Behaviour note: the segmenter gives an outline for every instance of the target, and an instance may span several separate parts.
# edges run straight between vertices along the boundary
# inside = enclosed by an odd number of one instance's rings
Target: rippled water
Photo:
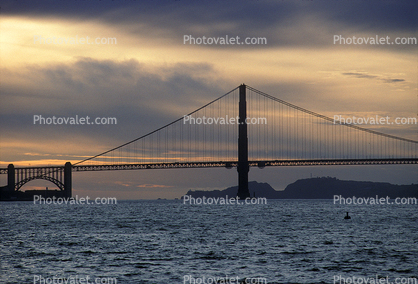
[[[46,278],[69,279],[74,276],[96,278],[100,277],[103,284],[115,277],[118,283],[184,283],[184,276],[189,275],[195,279],[206,277],[206,282],[217,277],[264,278],[269,283],[333,283],[335,277],[389,277],[393,282],[396,277],[418,278],[418,205],[334,205],[332,200],[269,200],[267,205],[185,205],[180,201],[119,201],[117,205],[35,205],[29,202],[0,203],[0,242],[1,268],[0,283],[33,283],[36,275]],[[351,220],[343,220],[346,211],[350,211]]]

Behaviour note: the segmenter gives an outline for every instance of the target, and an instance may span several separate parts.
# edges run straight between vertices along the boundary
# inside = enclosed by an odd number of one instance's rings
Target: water
[[[110,283],[115,278],[118,283],[183,283],[188,274],[198,283],[205,276],[207,284],[217,277],[240,278],[265,278],[267,283],[333,283],[335,277],[361,277],[372,278],[389,277],[390,282],[398,278],[418,278],[418,205],[334,205],[332,200],[269,200],[267,205],[185,205],[180,201],[119,201],[117,205],[35,205],[29,202],[0,203],[0,283],[33,283],[36,276],[48,280],[56,276],[56,282],[89,276],[91,284],[97,278],[100,283]],[[351,220],[343,220],[346,211],[350,211]]]

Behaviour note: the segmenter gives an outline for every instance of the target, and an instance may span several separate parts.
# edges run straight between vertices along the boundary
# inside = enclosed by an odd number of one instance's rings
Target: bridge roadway
[[[272,166],[321,166],[330,165],[375,165],[398,164],[418,164],[418,158],[395,158],[391,159],[323,159],[301,160],[296,159],[284,160],[256,161],[249,161],[249,166],[262,168]],[[75,172],[94,171],[117,170],[155,169],[193,168],[204,168],[223,167],[230,168],[237,167],[238,161],[221,161],[217,162],[185,162],[163,163],[149,163],[127,164],[116,164],[94,165],[76,165],[72,166],[72,171]],[[15,170],[23,170],[48,168],[50,171],[59,170],[63,168],[62,166],[46,166],[44,167],[16,167]],[[7,174],[8,168],[0,168],[0,174]]]
[[[330,165],[374,165],[397,164],[418,164],[418,158],[404,158],[402,159],[324,159],[302,160],[282,160],[260,161],[249,161],[249,166],[262,168],[272,166],[307,166]],[[148,169],[162,169],[185,168],[202,168],[223,167],[230,168],[237,167],[239,161],[232,161],[228,162],[220,161],[218,162],[190,162],[160,163],[138,164],[125,164],[103,165],[76,165],[72,167],[73,172],[80,171],[92,171],[115,170],[125,170]]]

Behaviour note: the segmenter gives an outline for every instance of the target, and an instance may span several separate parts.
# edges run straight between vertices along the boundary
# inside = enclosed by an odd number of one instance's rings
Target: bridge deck
[[[374,165],[397,164],[418,164],[418,158],[406,158],[404,159],[343,159],[335,160],[337,159],[307,160],[284,160],[262,161],[249,161],[249,166],[252,167],[286,166],[308,166],[331,165]],[[175,163],[161,163],[139,164],[102,165],[78,165],[73,167],[73,171],[91,171],[114,170],[125,170],[148,169],[161,169],[184,168],[201,168],[224,167],[228,168],[237,167],[238,161],[230,161],[228,162],[220,161],[218,162],[191,162],[183,163],[179,162]]]
[[[378,165],[401,164],[418,164],[418,158],[402,158],[400,159],[324,159],[302,160],[282,160],[260,161],[249,161],[249,166],[252,167],[261,167],[259,168],[274,166],[324,166],[328,165],[332,166],[343,165]],[[72,172],[94,171],[117,170],[157,169],[189,168],[204,168],[223,167],[230,168],[237,167],[238,161],[220,161],[218,162],[191,162],[159,163],[133,164],[96,165],[77,165],[72,167]],[[43,167],[16,167],[15,170],[47,168],[53,170],[61,169],[64,167],[56,166],[47,166]],[[0,168],[0,174],[7,174],[7,168]]]

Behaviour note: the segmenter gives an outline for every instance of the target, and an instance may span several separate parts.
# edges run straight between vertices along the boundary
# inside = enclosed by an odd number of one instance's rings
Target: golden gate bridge
[[[243,84],[186,115],[151,132],[118,146],[73,164],[68,162],[63,166],[25,167],[15,167],[12,163],[6,168],[0,168],[0,174],[7,174],[7,184],[0,191],[9,193],[19,191],[24,184],[36,179],[42,179],[52,182],[62,191],[64,196],[71,197],[72,191],[72,172],[88,171],[127,170],[224,167],[229,169],[235,167],[238,172],[238,197],[243,198],[249,197],[248,182],[248,173],[251,167],[287,166],[346,165],[418,164],[418,141],[387,134],[339,121],[292,104]]]

